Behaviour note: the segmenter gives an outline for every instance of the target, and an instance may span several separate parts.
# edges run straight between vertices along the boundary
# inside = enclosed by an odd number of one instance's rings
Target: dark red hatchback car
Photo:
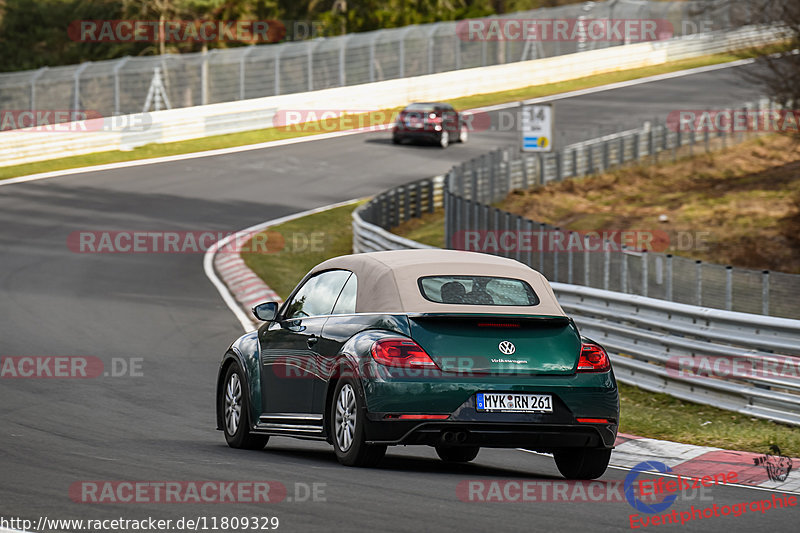
[[[399,114],[394,128],[392,140],[396,144],[406,141],[418,141],[435,143],[445,149],[451,142],[466,142],[468,137],[468,127],[461,114],[456,111],[451,105],[444,103],[413,103],[408,106]]]

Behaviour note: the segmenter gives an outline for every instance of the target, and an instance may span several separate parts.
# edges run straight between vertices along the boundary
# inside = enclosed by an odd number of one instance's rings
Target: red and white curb
[[[302,212],[261,223],[242,230],[218,241],[207,250],[204,257],[204,270],[211,283],[216,287],[223,300],[239,321],[246,333],[257,328],[258,323],[251,313],[251,309],[254,305],[268,301],[280,301],[280,297],[258,276],[245,264],[237,250],[255,234],[273,226],[310,215],[355,203],[361,200],[354,199]],[[230,247],[232,241],[237,244]]]

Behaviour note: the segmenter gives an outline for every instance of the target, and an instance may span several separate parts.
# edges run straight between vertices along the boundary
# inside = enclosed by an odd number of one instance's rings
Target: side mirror
[[[278,308],[279,307],[277,302],[266,302],[255,306],[252,308],[252,312],[255,317],[261,321],[270,322],[274,320],[277,314]]]

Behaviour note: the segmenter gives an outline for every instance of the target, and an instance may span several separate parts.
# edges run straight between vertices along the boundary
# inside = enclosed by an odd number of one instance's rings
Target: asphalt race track
[[[0,186],[0,356],[94,356],[104,361],[106,373],[128,366],[127,376],[89,379],[0,379],[0,517],[112,519],[255,516],[277,516],[284,531],[614,531],[628,528],[632,508],[626,501],[491,503],[462,501],[456,492],[460,482],[471,480],[519,479],[530,481],[560,481],[552,459],[512,450],[482,450],[474,464],[447,466],[428,448],[392,448],[379,468],[370,470],[341,467],[326,444],[274,438],[262,453],[229,449],[214,425],[214,386],[219,356],[242,329],[203,273],[202,254],[78,254],[66,247],[69,233],[82,230],[234,230],[299,211],[379,192],[389,186],[444,172],[455,163],[516,141],[517,132],[474,132],[468,144],[447,148],[391,145],[388,132],[367,133],[281,147]],[[569,142],[616,130],[617,123],[629,128],[675,109],[721,107],[757,97],[759,90],[741,81],[744,66],[557,101],[556,119],[565,132],[560,142]],[[287,499],[280,503],[197,504],[193,503],[75,503],[69,488],[82,481],[153,481],[277,481],[287,488]],[[796,512],[792,509],[686,523],[688,530],[786,531]],[[729,504],[771,497],[771,493],[736,487],[717,487],[711,493],[713,501],[677,502],[679,512],[694,505]],[[623,480],[627,472],[609,469],[603,481]],[[307,493],[317,484],[317,501]]]

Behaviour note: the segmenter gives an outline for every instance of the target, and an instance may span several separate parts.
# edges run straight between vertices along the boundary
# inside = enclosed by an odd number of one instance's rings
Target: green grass
[[[752,418],[716,408],[683,401],[664,394],[651,393],[635,387],[621,384],[621,432],[652,438],[759,453],[768,453],[770,445],[777,444],[785,455],[800,457],[800,431],[796,428]],[[315,265],[326,259],[351,252],[352,246],[351,213],[361,203],[337,208],[272,227],[267,230],[267,242],[280,242],[281,237],[287,246],[282,252],[271,254],[243,254],[244,261],[274,290],[285,299],[299,280]],[[293,236],[307,236],[318,233],[319,250],[291,250]],[[437,214],[432,214],[419,234],[431,236],[436,234],[430,228],[442,226],[441,217],[436,223]],[[412,231],[404,235],[411,238],[416,234]]]
[[[633,386],[620,384],[621,406],[621,418],[620,431],[625,433],[692,444],[759,453],[769,453],[770,445],[777,444],[784,455],[800,458],[800,429],[775,423],[708,406],[682,401],[665,394],[648,392]]]
[[[353,121],[362,121],[372,125],[387,123],[399,108],[360,115],[354,115],[339,125],[320,122],[294,126],[263,129],[171,143],[145,145],[129,151],[111,151],[61,158],[26,164],[0,167],[0,180],[38,173],[119,162],[146,159],[232,147],[306,136],[350,128]],[[750,50],[745,52],[717,54],[667,63],[660,65],[585,77],[564,82],[534,86],[508,91],[482,94],[450,100],[457,109],[466,109],[527,99],[597,86],[664,73],[733,61],[756,54]],[[776,47],[771,47],[760,52],[772,51]]]
[[[285,247],[279,252],[266,254],[250,253],[242,253],[242,257],[246,264],[258,275],[284,300],[295,286],[310,269],[326,259],[346,254],[352,253],[351,212],[366,201],[361,201],[357,203],[336,208],[271,227],[265,231],[267,243],[284,241]],[[243,249],[248,249],[250,245],[245,245]]]

